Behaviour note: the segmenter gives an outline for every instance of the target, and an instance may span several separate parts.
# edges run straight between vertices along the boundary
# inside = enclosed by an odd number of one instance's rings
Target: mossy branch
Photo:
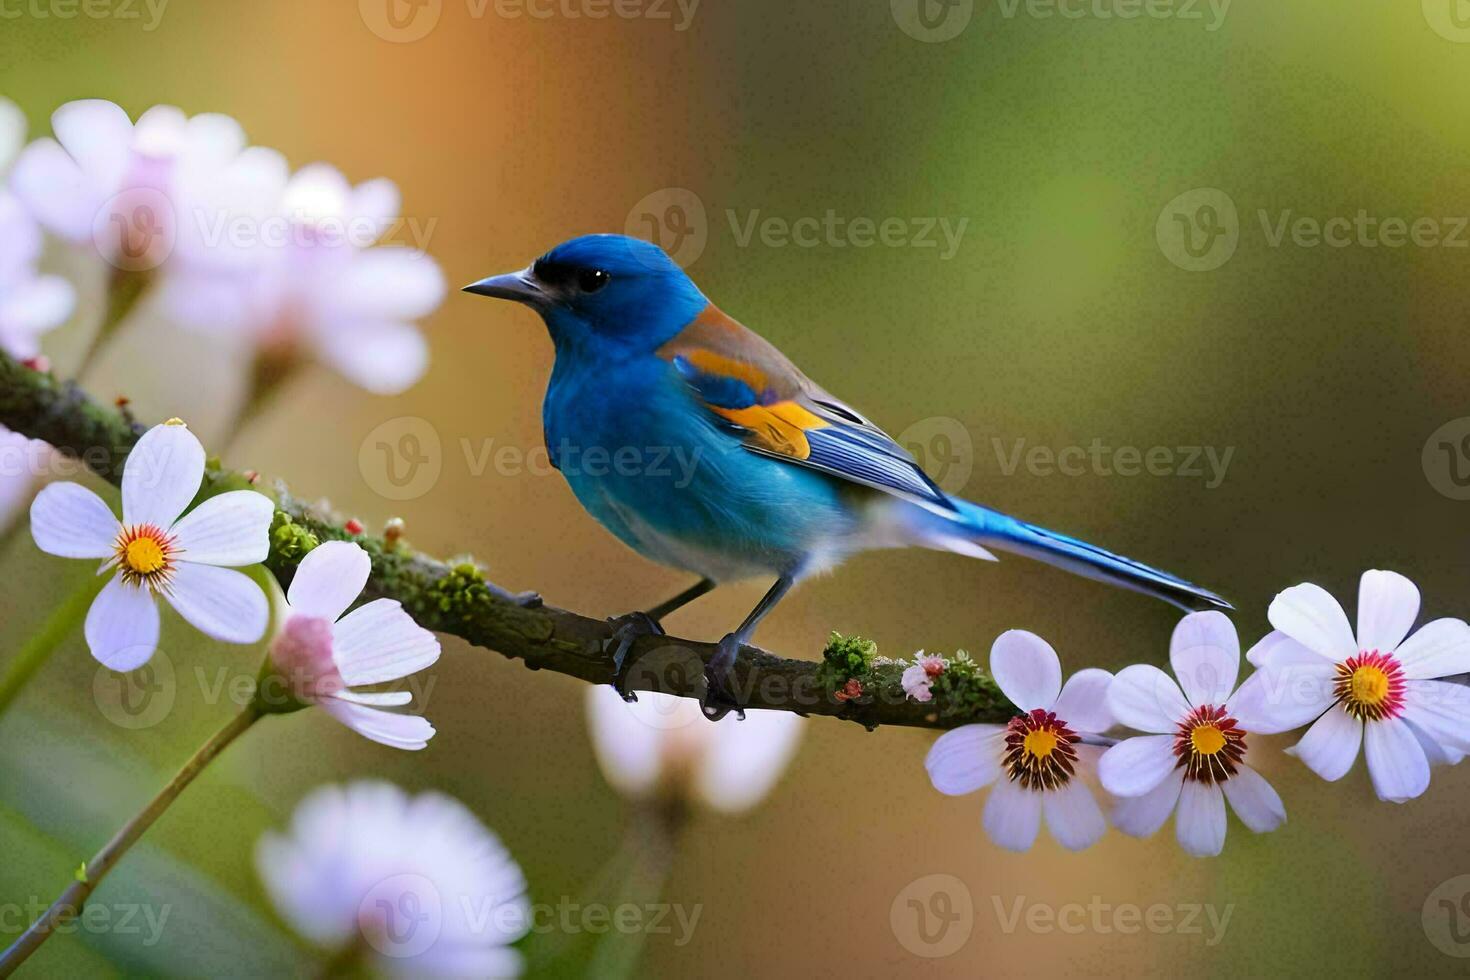
[[[597,684],[611,683],[615,672],[611,654],[603,649],[611,634],[609,623],[543,604],[534,594],[513,594],[489,582],[472,561],[443,562],[415,552],[401,541],[349,532],[335,516],[302,502],[279,485],[273,490],[278,509],[267,566],[285,588],[302,556],[323,540],[354,540],[370,554],[374,568],[367,589],[374,597],[396,598],[421,625],[524,662],[531,669],[544,669]],[[972,721],[1002,722],[1016,711],[978,667],[958,670],[934,687],[934,700],[922,704],[906,697],[899,683],[902,666],[874,660],[874,644],[833,634],[820,661],[782,658],[749,646],[743,649],[733,669],[733,691],[744,706],[836,717],[874,728],[883,725],[946,729]],[[46,442],[113,483],[119,483],[127,454],[145,430],[125,409],[100,406],[75,385],[22,364],[0,353],[0,425]],[[666,636],[640,637],[630,652],[625,687],[697,698],[704,692],[703,666],[715,653],[715,644]],[[254,479],[210,463],[204,494],[253,485]]]

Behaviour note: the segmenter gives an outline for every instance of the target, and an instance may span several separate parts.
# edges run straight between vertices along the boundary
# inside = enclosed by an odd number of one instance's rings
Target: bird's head
[[[621,235],[599,234],[582,236],[563,242],[520,271],[492,276],[464,287],[466,292],[519,302],[533,309],[542,316],[558,348],[652,352],[669,340],[702,311],[708,302],[684,271],[657,245]]]

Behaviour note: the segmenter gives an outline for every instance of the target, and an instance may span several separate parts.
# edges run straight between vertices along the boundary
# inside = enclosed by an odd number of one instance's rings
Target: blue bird
[[[613,534],[646,558],[700,575],[699,583],[649,610],[618,618],[613,642],[619,675],[634,637],[662,631],[658,621],[725,581],[772,575],[777,581],[737,629],[724,637],[707,668],[706,714],[717,719],[734,705],[728,670],[758,625],[798,582],[866,549],[917,546],[993,560],[992,548],[1041,560],[1080,575],[1155,596],[1182,608],[1231,608],[1220,596],[1139,562],[942,492],[902,447],[862,414],[812,381],[771,344],[715,307],[660,247],[621,235],[587,235],[560,244],[521,271],[489,277],[463,288],[468,292],[522,303],[540,314],[555,344],[555,361],[543,407],[545,446],[582,506]]]

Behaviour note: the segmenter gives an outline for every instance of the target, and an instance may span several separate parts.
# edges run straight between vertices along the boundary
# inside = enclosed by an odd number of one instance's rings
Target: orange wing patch
[[[829,423],[795,402],[788,401],[767,405],[756,405],[740,409],[729,409],[710,406],[714,412],[750,432],[752,441],[758,447],[793,459],[804,460],[810,456],[811,449],[805,431],[827,427]]]

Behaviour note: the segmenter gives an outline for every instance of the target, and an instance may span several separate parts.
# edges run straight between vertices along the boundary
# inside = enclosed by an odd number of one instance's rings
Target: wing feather
[[[749,450],[949,511],[955,507],[919,467],[910,454],[872,422],[807,378],[775,347],[711,305],[660,351],[709,411],[743,434]]]

